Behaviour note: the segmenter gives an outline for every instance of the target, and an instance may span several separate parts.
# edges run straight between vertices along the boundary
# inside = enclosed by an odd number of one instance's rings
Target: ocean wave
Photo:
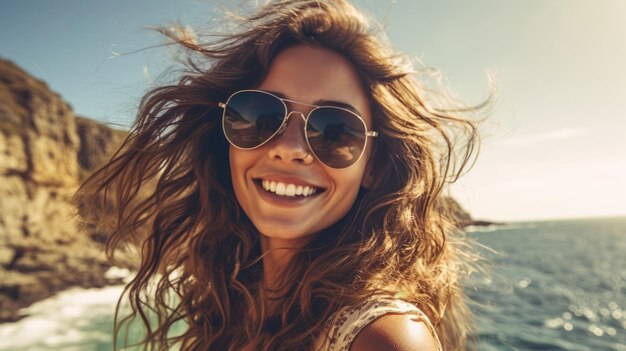
[[[510,223],[506,224],[491,224],[483,226],[470,225],[464,228],[465,233],[485,233],[497,231],[511,230],[522,229],[530,229],[535,228],[536,224],[534,223]]]
[[[38,302],[23,310],[26,316],[19,321],[0,325],[0,350],[39,350],[43,351],[52,350],[109,350],[112,342],[112,328],[115,306],[123,290],[123,285],[89,289],[73,288],[62,292],[52,297]]]

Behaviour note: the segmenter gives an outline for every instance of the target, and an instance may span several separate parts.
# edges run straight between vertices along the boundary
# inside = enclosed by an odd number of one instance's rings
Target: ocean
[[[626,351],[626,218],[612,218],[511,224],[500,228],[490,228],[486,231],[476,231],[469,233],[478,242],[496,250],[497,254],[484,249],[484,255],[489,258],[492,268],[491,278],[478,277],[468,284],[467,294],[478,303],[473,309],[477,317],[480,343],[479,350],[563,350],[580,351],[605,350]]]
[[[479,243],[493,250],[480,249],[492,266],[490,275],[474,274],[466,281],[466,293],[474,302],[471,306],[477,318],[479,350],[557,350],[578,351],[605,350],[626,351],[626,218],[594,219],[517,223],[496,227],[470,228],[467,234]],[[107,351],[112,349],[111,338],[114,306],[122,290],[122,286],[111,286],[101,289],[71,289],[33,305],[28,310],[29,316],[17,322],[0,325],[0,350],[20,350]]]

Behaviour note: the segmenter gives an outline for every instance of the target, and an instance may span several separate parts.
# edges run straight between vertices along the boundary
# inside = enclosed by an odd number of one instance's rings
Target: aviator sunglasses
[[[341,107],[312,105],[282,98],[268,92],[257,90],[242,90],[232,94],[225,103],[219,102],[219,107],[223,108],[222,124],[225,136],[231,145],[243,150],[251,150],[259,147],[270,141],[273,137],[283,132],[291,115],[296,112],[305,118],[304,134],[309,148],[317,159],[331,168],[347,168],[359,160],[365,149],[367,138],[379,136],[377,131],[368,131],[365,122],[357,113]],[[306,116],[296,111],[288,111],[287,102],[312,108]]]

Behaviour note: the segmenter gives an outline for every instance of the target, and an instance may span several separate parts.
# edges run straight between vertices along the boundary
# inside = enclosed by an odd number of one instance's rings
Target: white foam
[[[483,226],[479,226],[471,225],[464,227],[464,231],[468,233],[473,233],[477,232],[482,233],[488,233],[498,231],[510,230],[521,229],[531,229],[536,227],[536,223],[511,223],[507,224],[491,224]]]
[[[481,232],[491,232],[499,229],[501,228],[496,225],[491,225],[481,226],[469,225],[464,228],[464,231],[468,233]]]
[[[121,268],[114,266],[112,266],[105,272],[104,277],[109,281],[111,281],[121,279],[124,283],[128,283],[132,278],[134,274],[128,269],[126,268]]]
[[[96,348],[84,343],[87,339],[91,342],[103,342],[112,341],[112,326],[116,303],[123,290],[123,285],[94,289],[87,289],[75,288],[67,290],[47,299],[38,302],[23,310],[27,316],[17,322],[0,325],[0,350],[68,350],[73,349],[88,350]],[[102,321],[110,321],[109,327],[98,329],[98,325],[102,326]]]

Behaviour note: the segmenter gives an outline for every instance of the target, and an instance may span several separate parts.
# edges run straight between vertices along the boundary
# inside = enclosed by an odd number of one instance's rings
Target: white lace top
[[[360,331],[379,317],[391,313],[410,314],[416,316],[418,320],[422,321],[431,333],[435,341],[437,351],[442,351],[442,347],[435,330],[432,324],[426,314],[412,304],[402,300],[385,297],[380,297],[373,299],[361,306],[357,307],[345,308],[339,311],[333,321],[328,330],[328,334],[329,338],[321,337],[315,345],[314,350],[333,351],[348,351],[352,343]]]

